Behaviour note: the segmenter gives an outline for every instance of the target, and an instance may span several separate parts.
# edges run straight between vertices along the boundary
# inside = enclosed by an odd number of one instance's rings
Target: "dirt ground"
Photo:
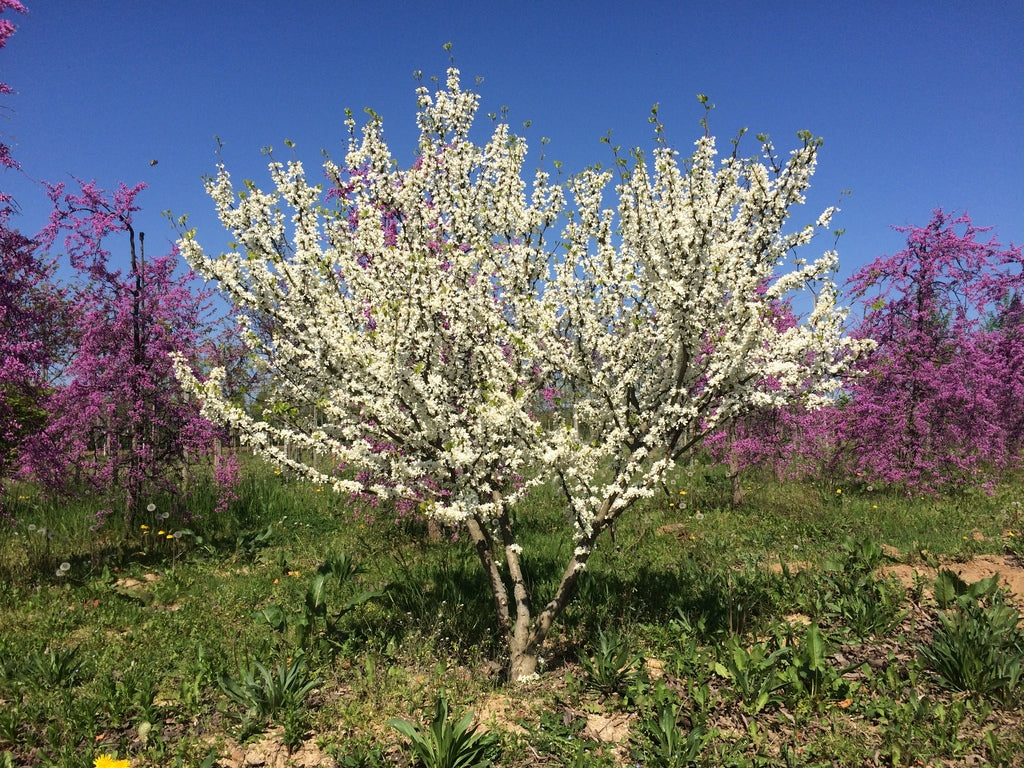
[[[1006,588],[1017,605],[1024,604],[1024,569],[1016,558],[993,555],[981,555],[965,562],[956,562],[942,563],[940,567],[954,572],[969,584],[997,575],[1001,586]],[[881,573],[894,576],[906,587],[913,586],[916,577],[923,578],[926,584],[933,584],[939,569],[919,562],[914,564],[896,563],[880,568]]]

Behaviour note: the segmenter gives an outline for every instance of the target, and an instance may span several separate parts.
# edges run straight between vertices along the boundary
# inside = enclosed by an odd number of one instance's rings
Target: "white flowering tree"
[[[766,143],[762,161],[731,156],[717,163],[713,138],[703,137],[685,162],[659,140],[650,164],[639,155],[617,164],[616,209],[601,207],[613,174],[590,170],[568,182],[569,195],[542,170],[524,182],[525,143],[500,122],[484,147],[469,139],[479,97],[463,89],[453,68],[442,91],[418,90],[419,147],[415,164],[402,170],[384,141],[380,119],[374,116],[358,137],[351,115],[349,150],[342,166],[326,162],[330,190],[308,183],[300,162],[269,163],[274,190],[265,193],[249,182],[237,193],[223,164],[206,186],[233,241],[227,254],[205,255],[192,230],[179,245],[194,269],[216,282],[246,323],[245,340],[273,378],[278,406],[255,416],[222,396],[223,372],[216,369],[202,382],[182,363],[178,375],[201,400],[206,416],[233,427],[259,454],[336,490],[418,499],[425,515],[465,529],[479,556],[508,647],[510,679],[532,675],[552,623],[565,608],[603,531],[640,499],[651,496],[676,459],[733,416],[749,408],[827,397],[859,344],[842,336],[843,311],[835,304],[833,251],[807,262],[792,253],[829,223],[830,209],[812,225],[786,232],[787,215],[809,185],[819,144],[807,137],[783,164]],[[553,595],[532,596],[523,575],[520,532],[530,521],[512,513],[534,484],[549,481],[562,487],[572,553]],[[776,301],[807,290],[812,309],[801,323],[782,331],[774,321]],[[295,460],[284,445],[304,447],[309,461]]]

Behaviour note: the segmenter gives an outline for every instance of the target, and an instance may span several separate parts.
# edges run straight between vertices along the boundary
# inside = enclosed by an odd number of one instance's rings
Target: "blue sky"
[[[324,149],[340,158],[344,147],[344,109],[371,107],[382,117],[393,152],[409,158],[415,146],[414,70],[444,78],[449,40],[465,83],[481,78],[482,114],[507,106],[513,127],[530,120],[528,168],[535,164],[541,137],[551,138],[545,153],[571,171],[612,159],[601,139],[609,130],[616,145],[651,147],[650,108],[657,102],[671,142],[686,152],[702,131],[699,92],[715,103],[710,126],[724,147],[742,126],[751,129],[742,146],[753,155],[756,132],[767,132],[784,153],[797,144],[796,132],[804,128],[825,139],[812,192],[797,221],[813,220],[822,208],[839,202],[841,280],[875,256],[900,250],[905,240],[892,225],[924,225],[935,207],[970,213],[976,225],[992,226],[1001,243],[1024,243],[1024,2],[644,2],[545,2],[491,3],[194,1],[108,0],[26,0],[28,16],[6,14],[19,28],[0,54],[0,77],[17,91],[3,99],[0,128],[25,172],[0,175],[21,206],[20,228],[34,233],[46,218],[47,202],[36,180],[94,179],[111,189],[117,181],[148,183],[138,224],[147,234],[147,247],[163,252],[175,235],[160,211],[187,215],[213,250],[224,240],[201,181],[216,165],[216,135],[224,142],[223,156],[233,176],[268,183],[261,147],[271,145],[285,158],[284,139],[290,139],[313,177]]]

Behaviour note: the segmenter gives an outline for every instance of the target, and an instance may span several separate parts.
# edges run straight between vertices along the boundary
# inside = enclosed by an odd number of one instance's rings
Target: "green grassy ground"
[[[993,496],[967,491],[955,498],[908,499],[857,487],[825,489],[753,479],[743,508],[732,509],[723,479],[698,467],[683,468],[658,498],[626,517],[591,560],[579,594],[551,636],[539,681],[506,685],[489,595],[466,539],[430,541],[421,522],[399,521],[387,509],[361,509],[254,464],[232,513],[215,519],[202,492],[189,502],[198,519],[162,517],[170,502],[159,498],[145,529],[125,530],[112,521],[95,527],[98,502],[52,503],[21,486],[10,494],[16,525],[0,532],[0,766],[83,766],[106,754],[143,766],[278,765],[417,765],[411,733],[450,743],[471,762],[482,755],[499,766],[946,765],[1024,765],[1021,666],[1024,644],[1014,598],[985,582],[973,587],[938,572],[984,554],[1020,566],[1020,485],[1006,485]],[[562,525],[559,499],[541,488],[518,513],[533,531],[522,540],[528,577],[541,597],[553,586],[571,546],[544,535]],[[475,712],[484,744],[455,727],[468,709]],[[885,574],[896,563],[920,576],[903,584]],[[406,720],[418,730],[399,732],[388,719]],[[441,700],[448,715],[428,730]]]

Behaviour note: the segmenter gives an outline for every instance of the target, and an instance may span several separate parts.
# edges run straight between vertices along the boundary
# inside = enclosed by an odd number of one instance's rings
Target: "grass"
[[[452,765],[540,766],[913,765],[1024,765],[1021,666],[1020,606],[1001,591],[960,589],[940,606],[931,596],[931,575],[910,586],[894,583],[881,570],[895,556],[913,566],[954,565],[979,554],[1018,554],[1020,483],[1006,484],[993,496],[967,491],[955,498],[905,498],[861,487],[819,489],[762,478],[749,481],[745,507],[732,509],[724,479],[699,467],[681,467],[662,495],[621,521],[591,559],[577,598],[558,622],[547,647],[540,680],[514,688],[503,684],[490,597],[466,538],[431,541],[422,522],[394,519],[387,508],[362,509],[254,463],[231,513],[213,519],[211,497],[200,486],[185,512],[171,499],[157,499],[146,529],[126,530],[111,516],[98,526],[99,501],[52,502],[25,485],[11,488],[9,511],[16,523],[0,531],[0,766],[89,766],[99,755],[115,755],[139,766],[214,766],[233,749],[294,752],[294,765],[313,751],[341,766],[410,766],[428,758],[417,738],[480,745],[464,733],[489,734],[486,749],[451,755]],[[526,576],[542,600],[555,584],[571,546],[549,536],[565,527],[555,492],[541,487],[518,512],[532,531],[522,537]]]

